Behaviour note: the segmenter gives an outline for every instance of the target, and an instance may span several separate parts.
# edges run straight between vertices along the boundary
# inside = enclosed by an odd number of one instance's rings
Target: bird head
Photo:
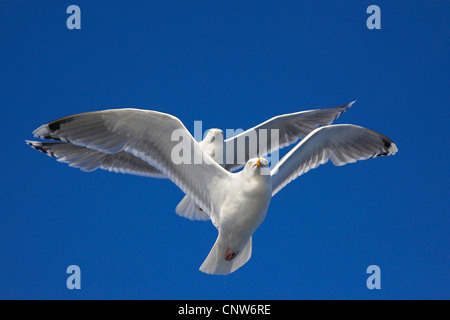
[[[207,142],[208,143],[215,143],[219,142],[223,143],[224,137],[223,131],[220,129],[210,129],[207,134],[203,141]]]
[[[256,175],[254,174],[263,175],[269,175],[270,173],[269,164],[268,160],[262,157],[258,157],[260,158],[253,158],[249,160],[248,161],[245,166],[243,171],[247,173],[247,174]]]
[[[203,150],[209,154],[215,161],[219,163],[223,163],[224,159],[223,160],[224,137],[223,131],[219,129],[212,129],[208,131],[205,137],[201,143]]]

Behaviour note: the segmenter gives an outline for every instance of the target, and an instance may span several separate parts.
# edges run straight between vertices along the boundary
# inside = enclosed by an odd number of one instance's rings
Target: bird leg
[[[228,248],[226,252],[225,253],[225,260],[230,261],[235,258],[237,254],[231,251],[232,250]]]

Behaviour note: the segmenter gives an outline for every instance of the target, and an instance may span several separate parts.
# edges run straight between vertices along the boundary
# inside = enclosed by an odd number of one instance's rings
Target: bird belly
[[[250,237],[259,226],[265,218],[272,194],[268,192],[260,192],[260,190],[255,190],[250,194],[247,193],[230,195],[224,205],[220,214],[219,233],[233,252],[238,252],[243,249]]]

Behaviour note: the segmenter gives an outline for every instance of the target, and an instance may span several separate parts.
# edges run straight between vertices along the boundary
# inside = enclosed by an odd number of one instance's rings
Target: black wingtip
[[[30,141],[26,140],[25,142],[31,147],[34,149],[39,151],[52,157],[56,157],[55,156],[52,152],[51,153],[47,147],[46,149],[44,143],[36,141]]]
[[[41,137],[44,138],[42,139],[53,140],[58,141],[62,141],[60,138],[54,137],[50,135],[46,135]]]
[[[54,132],[60,129],[60,128],[62,121],[58,120],[54,120],[56,121],[50,122],[48,125],[48,129],[49,127],[50,132]]]
[[[378,157],[390,155],[390,153],[388,152],[383,152],[385,153],[380,153],[375,155],[374,157]]]
[[[377,157],[384,156],[394,155],[398,150],[396,146],[392,141],[387,139],[384,139],[382,140],[384,148],[383,152],[373,154],[371,158]]]
[[[48,133],[39,138],[54,140],[58,141],[62,141],[63,140],[59,138],[54,136],[55,132],[60,130],[62,125],[69,122],[73,121],[75,116],[69,116],[67,117],[61,118],[48,123],[46,126],[48,129]]]

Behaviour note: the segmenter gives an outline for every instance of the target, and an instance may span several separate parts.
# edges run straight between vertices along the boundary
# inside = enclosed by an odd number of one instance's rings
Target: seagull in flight
[[[204,273],[226,275],[240,268],[250,259],[252,251],[252,235],[265,218],[272,197],[293,180],[310,170],[331,160],[333,164],[338,166],[374,157],[392,155],[399,151],[391,139],[378,132],[350,124],[328,125],[344,110],[325,120],[305,122],[303,134],[298,128],[303,126],[292,122],[292,127],[276,125],[278,116],[262,124],[270,123],[280,130],[278,148],[295,142],[304,136],[273,168],[269,169],[269,162],[261,154],[267,154],[274,150],[262,150],[255,157],[250,153],[243,169],[234,173],[236,163],[221,165],[212,158],[203,142],[197,142],[179,119],[172,115],[151,110],[129,109],[113,109],[68,116],[43,125],[33,132],[35,137],[52,141],[26,141],[30,146],[72,166],[88,171],[100,168],[112,171],[155,177],[167,177],[179,187],[211,221],[218,231],[218,236],[210,252],[200,268]],[[172,152],[179,142],[172,140],[172,134],[176,130],[190,145],[190,159],[204,159],[199,162],[174,162]],[[297,128],[296,134],[291,128]]]

